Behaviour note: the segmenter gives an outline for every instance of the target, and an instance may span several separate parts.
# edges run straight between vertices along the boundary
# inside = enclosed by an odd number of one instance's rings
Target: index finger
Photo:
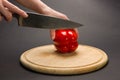
[[[22,16],[23,17],[28,17],[27,13],[13,4],[6,0],[4,0],[3,5],[4,3],[4,6],[8,8],[11,12],[16,13]]]

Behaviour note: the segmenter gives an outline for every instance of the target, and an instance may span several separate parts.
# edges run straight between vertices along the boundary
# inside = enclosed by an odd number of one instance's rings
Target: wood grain
[[[23,65],[29,69],[33,70],[34,71],[45,73],[54,74],[64,75],[79,74],[85,73],[97,70],[101,68],[107,63],[108,59],[108,57],[104,51],[100,49],[90,46],[84,45],[79,45],[79,46],[75,52],[71,53],[62,54],[57,52],[55,47],[52,45],[44,45],[46,46],[42,46],[34,48],[31,49],[26,51],[21,55],[20,60]]]

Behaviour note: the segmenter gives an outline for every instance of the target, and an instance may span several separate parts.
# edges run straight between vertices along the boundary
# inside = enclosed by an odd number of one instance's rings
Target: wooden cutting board
[[[44,45],[46,46],[42,46],[34,48],[31,49],[26,51],[21,55],[20,60],[23,65],[29,69],[31,69],[31,70],[43,73],[53,74],[64,75],[79,74],[86,73],[97,70],[101,68],[107,63],[108,59],[108,57],[105,52],[100,49],[90,46],[84,45],[79,45],[76,51],[72,53],[62,54],[57,52],[55,47],[53,46],[55,45]]]

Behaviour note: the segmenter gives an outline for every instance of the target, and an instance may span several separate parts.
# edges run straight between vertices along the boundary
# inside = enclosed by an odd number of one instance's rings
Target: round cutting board
[[[101,68],[107,63],[108,59],[108,57],[105,52],[100,49],[90,46],[84,45],[79,45],[76,51],[72,53],[60,54],[62,53],[57,52],[55,47],[53,46],[55,45],[44,45],[46,46],[42,46],[34,48],[31,49],[26,51],[21,55],[20,60],[23,65],[28,68],[34,71],[45,73],[54,74],[64,75],[79,74],[85,73],[97,70]]]

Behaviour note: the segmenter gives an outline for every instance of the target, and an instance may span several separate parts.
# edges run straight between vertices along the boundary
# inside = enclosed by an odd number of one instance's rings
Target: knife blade
[[[14,14],[14,15],[17,19],[18,20],[18,24],[19,26],[28,27],[36,28],[51,29],[58,29],[63,28],[61,29],[66,28],[75,28],[83,26],[82,24],[68,20],[66,20],[58,18],[48,16],[41,14],[34,13],[30,12],[27,12],[28,16],[27,18],[24,18],[18,15],[19,14]]]

